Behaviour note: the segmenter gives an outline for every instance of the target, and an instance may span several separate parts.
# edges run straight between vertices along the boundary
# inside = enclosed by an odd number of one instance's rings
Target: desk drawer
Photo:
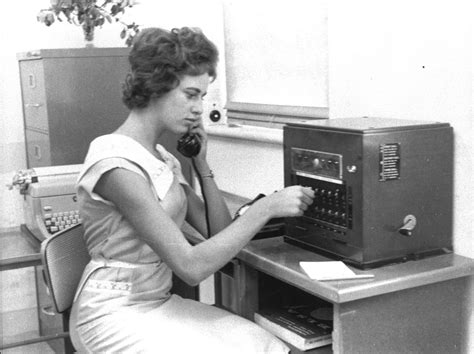
[[[28,60],[30,61],[20,62],[20,74],[23,99],[23,107],[25,122],[25,127],[39,129],[44,131],[48,131],[48,120],[46,102],[44,75],[43,62],[40,60]]]

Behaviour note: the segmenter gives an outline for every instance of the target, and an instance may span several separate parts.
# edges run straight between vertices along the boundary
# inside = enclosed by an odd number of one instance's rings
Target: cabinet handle
[[[33,147],[34,151],[34,155],[38,160],[41,159],[41,149],[39,145],[34,145]]]
[[[29,103],[25,104],[26,107],[30,107],[37,108],[41,107],[43,105],[40,103]]]
[[[46,315],[49,316],[54,316],[58,314],[54,311],[54,310],[52,305],[48,305],[41,308],[41,312]]]
[[[26,54],[27,57],[40,57],[41,53],[38,51],[28,51]]]
[[[36,79],[34,74],[29,74],[28,77],[28,84],[29,88],[35,88],[36,86]]]

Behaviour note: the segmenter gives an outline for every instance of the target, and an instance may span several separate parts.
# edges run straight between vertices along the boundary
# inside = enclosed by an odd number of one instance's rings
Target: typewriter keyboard
[[[79,210],[73,210],[69,211],[49,213],[44,213],[44,223],[49,233],[52,234],[70,227],[78,223],[82,222],[79,214]]]

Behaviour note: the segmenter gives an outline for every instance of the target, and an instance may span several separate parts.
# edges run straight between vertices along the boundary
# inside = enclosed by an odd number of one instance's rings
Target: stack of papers
[[[308,276],[312,279],[322,281],[337,280],[366,279],[373,278],[375,275],[365,273],[361,274],[357,274],[341,261],[332,261],[310,262],[301,261],[300,265]]]

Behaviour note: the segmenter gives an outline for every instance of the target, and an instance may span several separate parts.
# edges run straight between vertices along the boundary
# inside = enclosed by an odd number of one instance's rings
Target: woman
[[[259,200],[234,222],[214,181],[212,172],[206,160],[207,136],[201,123],[202,101],[210,82],[216,76],[217,49],[199,30],[186,28],[169,31],[154,28],[144,30],[136,38],[129,57],[131,69],[124,86],[123,99],[130,111],[128,118],[114,133],[96,138],[92,143],[78,181],[78,193],[87,246],[92,259],[86,268],[73,305],[70,327],[75,349],[93,352],[142,352],[271,353],[288,352],[288,348],[279,340],[250,321],[211,306],[170,294],[172,272],[191,285],[196,285],[217,271],[236,255],[245,245],[272,217],[300,216],[315,196],[309,188],[293,186]],[[185,219],[204,235],[208,235],[204,204],[183,178],[178,161],[159,144],[160,137],[165,130],[179,134],[194,133],[203,147],[193,159],[193,165],[201,181],[201,187],[208,204],[210,233],[213,237],[193,246],[188,243],[180,229]]]

